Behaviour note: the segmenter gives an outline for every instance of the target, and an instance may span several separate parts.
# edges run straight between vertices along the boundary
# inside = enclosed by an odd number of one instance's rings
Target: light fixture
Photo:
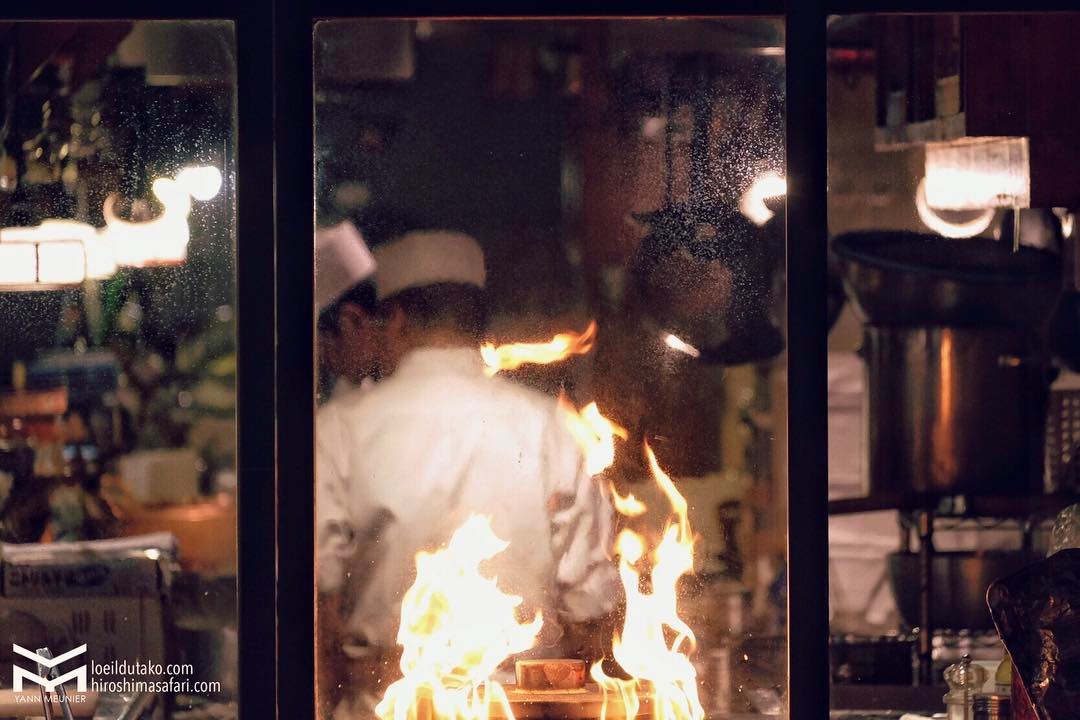
[[[925,151],[925,199],[929,208],[955,210],[981,210],[989,208],[1030,208],[1030,164],[1028,138],[1024,137],[993,137],[938,143],[927,143]]]
[[[973,237],[985,231],[990,226],[996,212],[993,208],[986,209],[979,215],[973,219],[965,222],[954,222],[946,220],[936,213],[928,203],[926,195],[927,178],[923,177],[918,184],[915,196],[916,210],[921,221],[930,229],[942,236],[953,239],[960,239]]]
[[[758,176],[740,198],[739,209],[744,216],[756,225],[761,226],[765,224],[774,216],[774,212],[767,207],[765,200],[786,195],[787,188],[785,178],[773,171],[768,171]]]
[[[177,264],[185,261],[190,235],[188,221],[192,199],[207,201],[219,194],[223,180],[220,171],[213,166],[197,166],[181,169],[174,178],[157,178],[152,185],[152,191],[164,207],[162,214],[148,222],[131,222],[119,219],[113,209],[117,198],[112,195],[106,198],[103,208],[106,226],[99,230],[86,223],[68,219],[48,219],[36,226],[0,228],[0,290],[43,290],[78,284],[87,279],[104,279],[115,273],[118,265],[137,267]]]
[[[87,224],[69,220],[47,220],[39,225],[28,227],[12,227],[0,229],[0,288],[9,289],[42,290],[80,284],[87,279],[102,279],[112,275],[116,268],[111,252],[103,246],[94,229]]]

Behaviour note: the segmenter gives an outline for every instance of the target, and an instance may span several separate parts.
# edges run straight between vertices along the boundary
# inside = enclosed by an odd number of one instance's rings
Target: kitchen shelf
[[[829,515],[844,515],[889,510],[897,510],[902,512],[931,511],[938,517],[974,517],[1027,519],[1039,516],[1050,517],[1071,504],[1080,502],[1080,494],[1074,491],[1032,496],[987,496],[921,493],[876,494],[872,496],[831,500],[827,503]]]

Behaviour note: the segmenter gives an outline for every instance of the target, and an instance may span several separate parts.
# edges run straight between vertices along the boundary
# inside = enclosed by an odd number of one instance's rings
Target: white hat
[[[318,312],[322,312],[335,303],[344,293],[357,284],[371,277],[376,268],[376,261],[356,227],[348,220],[335,226],[316,230],[315,237],[315,264],[316,274],[315,293]]]
[[[377,298],[382,300],[405,289],[443,283],[455,283],[471,285],[481,288],[485,287],[486,275],[483,250],[475,239],[464,233],[446,230],[411,231],[393,242],[377,247],[374,252],[378,265],[375,281]]]

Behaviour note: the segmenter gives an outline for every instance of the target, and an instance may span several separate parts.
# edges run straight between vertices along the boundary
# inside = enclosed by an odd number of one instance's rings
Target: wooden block
[[[585,688],[585,661],[576,659],[541,659],[539,660],[516,660],[516,670],[517,688],[523,690],[564,690]]]

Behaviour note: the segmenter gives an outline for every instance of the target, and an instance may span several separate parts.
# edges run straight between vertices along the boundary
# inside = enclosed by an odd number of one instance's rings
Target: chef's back
[[[413,335],[393,360],[394,372],[369,392],[349,395],[322,408],[318,420],[317,464],[318,570],[320,591],[340,593],[350,634],[373,646],[392,647],[396,640],[402,596],[414,578],[416,553],[440,547],[473,514],[489,517],[493,529],[510,546],[482,568],[504,591],[523,597],[522,620],[540,609],[553,636],[560,622],[590,620],[610,610],[616,596],[614,568],[608,556],[613,513],[606,495],[585,470],[582,456],[560,418],[554,399],[484,373],[477,343],[439,332],[438,328]],[[474,240],[458,233],[410,233],[379,256],[376,285],[383,298],[394,298],[404,288],[445,287],[448,273],[455,285],[483,286],[483,256]],[[388,355],[394,356],[395,338],[409,335],[387,319]],[[435,262],[428,262],[433,249],[440,249]]]

